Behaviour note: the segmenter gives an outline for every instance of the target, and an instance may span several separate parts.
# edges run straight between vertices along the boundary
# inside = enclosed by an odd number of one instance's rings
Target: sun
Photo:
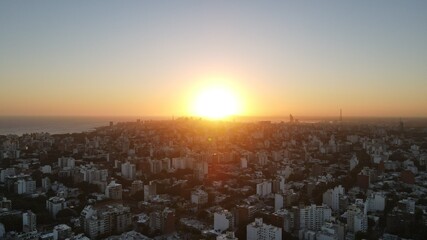
[[[197,116],[204,117],[212,119],[221,119],[226,118],[239,113],[240,109],[240,105],[236,96],[231,90],[226,88],[220,87],[210,87],[200,91],[197,96],[194,103],[194,112]]]

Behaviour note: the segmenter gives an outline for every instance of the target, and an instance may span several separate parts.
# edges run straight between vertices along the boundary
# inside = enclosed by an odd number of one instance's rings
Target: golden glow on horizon
[[[229,117],[236,114],[241,113],[242,109],[237,97],[230,89],[223,87],[216,86],[212,87],[206,88],[200,91],[194,100],[193,113],[198,116],[213,119],[220,119]]]

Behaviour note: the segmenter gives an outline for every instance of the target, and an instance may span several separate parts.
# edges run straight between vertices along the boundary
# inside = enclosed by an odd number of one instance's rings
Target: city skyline
[[[427,60],[427,3],[422,1],[403,2],[399,1],[322,2],[268,3],[249,1],[243,3],[226,1],[204,2],[193,1],[177,2],[144,2],[130,1],[125,4],[111,1],[95,2],[74,1],[64,2],[39,1],[35,2],[3,1],[0,5],[0,102],[0,116],[196,116],[204,111],[194,111],[195,105],[200,109],[198,94],[217,87],[230,91],[238,106],[229,111],[227,115],[252,116],[286,116],[291,113],[295,116],[338,116],[343,109],[343,116],[382,117],[427,117],[427,96],[424,92],[427,70],[424,65]]]

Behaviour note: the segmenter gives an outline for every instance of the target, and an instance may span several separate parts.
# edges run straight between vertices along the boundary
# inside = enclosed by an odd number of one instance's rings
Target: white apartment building
[[[301,229],[316,230],[314,231],[320,230],[321,226],[323,225],[325,221],[330,220],[332,213],[332,212],[331,208],[326,205],[317,206],[313,204],[312,205],[304,207],[299,209],[299,221],[300,225],[299,228]]]
[[[53,218],[56,218],[57,213],[62,210],[66,208],[67,206],[66,202],[64,198],[56,197],[52,197],[47,200],[46,201],[46,208],[49,212]]]
[[[341,195],[344,195],[345,191],[343,187],[340,185],[332,189],[328,189],[323,195],[323,204],[325,204],[330,207],[333,211],[339,211],[339,200]]]
[[[105,190],[105,194],[107,198],[110,198],[116,200],[121,200],[122,198],[122,185],[115,182],[116,181],[111,181],[107,186]]]
[[[23,232],[29,232],[36,231],[36,224],[37,226],[36,218],[37,220],[36,214],[34,214],[30,209],[22,214]]]
[[[123,177],[130,180],[134,180],[136,176],[136,168],[135,164],[132,164],[128,162],[127,162],[121,165],[121,173],[122,177]]]
[[[263,181],[265,182],[258,183],[256,186],[256,192],[258,196],[264,197],[272,193],[272,182],[270,181]]]
[[[255,221],[247,225],[247,240],[281,240],[282,238],[282,229],[274,226],[272,225],[268,225],[264,223],[262,218],[256,218]]]
[[[234,226],[234,218],[232,213],[227,210],[222,210],[218,212],[215,212],[214,215],[214,230],[221,233],[225,231],[226,230],[231,230]]]
[[[385,207],[385,197],[384,193],[376,192],[377,193],[373,193],[367,197],[366,201],[367,211],[384,211]]]

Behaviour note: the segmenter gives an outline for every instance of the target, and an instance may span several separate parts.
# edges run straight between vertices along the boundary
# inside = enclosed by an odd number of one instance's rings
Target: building
[[[328,223],[330,222],[326,223],[321,227],[320,231],[316,232],[316,240],[335,240],[344,239],[344,226],[339,225],[330,223]]]
[[[282,209],[277,211],[276,211],[272,214],[271,218],[273,225],[277,226],[278,227],[283,228],[283,230],[287,232],[291,232],[294,230],[295,222],[295,216],[294,212],[286,210],[287,209]]]
[[[58,158],[58,167],[62,169],[71,169],[75,167],[75,159],[71,157],[60,157],[62,158]]]
[[[3,197],[1,201],[0,202],[0,209],[2,209],[11,210],[12,208],[12,201],[7,199],[8,198]]]
[[[263,152],[257,152],[256,154],[258,158],[258,164],[260,165],[264,165],[268,163],[268,156],[266,152],[262,151]]]
[[[264,223],[262,218],[256,218],[255,221],[247,225],[247,240],[281,240],[282,238],[282,229],[274,226],[272,225],[268,225]]]
[[[110,198],[114,200],[121,200],[122,198],[122,185],[115,182],[116,181],[111,181],[107,186],[105,190],[105,194],[107,198]]]
[[[236,238],[234,232],[230,231],[228,231],[225,233],[217,236],[216,240],[238,240],[237,236]]]
[[[410,213],[415,213],[415,205],[416,201],[414,199],[410,198],[405,198],[407,199],[403,199],[398,202],[398,208],[405,212]]]
[[[344,189],[341,185],[338,186],[332,189],[328,189],[323,195],[323,204],[325,204],[330,207],[333,211],[339,211],[339,204],[340,196],[344,195],[345,190]]]
[[[284,195],[280,193],[276,193],[275,195],[275,199],[274,210],[277,211],[283,208],[284,206]]]
[[[242,224],[246,225],[250,222],[254,220],[255,213],[256,214],[259,210],[256,206],[248,205],[237,205],[235,211],[235,221],[237,225],[241,225]]]
[[[330,220],[332,213],[332,212],[331,208],[326,205],[317,206],[313,204],[312,205],[300,208],[299,211],[299,229],[305,229],[317,231],[320,230],[321,226],[323,225],[325,221]]]
[[[144,190],[144,186],[142,181],[140,180],[136,180],[132,182],[130,191],[130,195],[134,195],[137,192],[142,191]]]
[[[121,204],[112,204],[110,205],[86,206],[82,211],[80,215],[80,219],[82,227],[84,231],[85,235],[92,239],[94,239],[99,236],[117,234],[123,233],[131,228],[132,222],[132,216],[129,207],[126,207]]]
[[[373,193],[367,197],[366,201],[367,209],[368,207],[367,211],[384,211],[385,207],[385,198],[386,200],[384,193],[375,192],[377,193]]]
[[[17,194],[22,195],[20,194],[25,194],[26,188],[26,183],[25,179],[20,179],[15,182],[14,183],[14,192]]]
[[[201,162],[197,162],[193,164],[193,167],[194,175],[197,179],[202,180],[205,178],[208,173],[208,163],[207,161],[203,161]]]
[[[366,232],[368,227],[368,220],[367,216],[364,211],[354,204],[348,207],[346,214],[347,214],[347,227],[348,231],[355,233],[360,232],[358,231],[365,232]]]
[[[55,219],[58,212],[66,208],[67,206],[66,202],[64,198],[56,197],[52,197],[47,200],[46,201],[46,208],[49,212],[52,217]]]
[[[41,166],[39,169],[42,173],[47,174],[53,173],[52,172],[52,167],[49,165],[43,165],[45,166]]]
[[[195,204],[200,205],[207,204],[208,202],[208,193],[200,189],[198,189],[196,190],[191,192],[191,202]]]
[[[14,192],[20,195],[23,194],[32,194],[36,192],[36,181],[31,179],[20,179],[14,182]]]
[[[233,229],[234,225],[234,218],[232,213],[227,210],[222,210],[218,212],[215,212],[214,215],[214,230],[221,233],[225,231],[225,230],[229,230]]]
[[[46,176],[47,177],[42,178],[42,188],[46,191],[50,190],[52,183],[51,185],[51,181],[50,178]]]
[[[358,159],[356,155],[353,155],[351,159],[349,160],[350,170],[351,172],[359,163]]]
[[[27,211],[22,214],[22,216],[23,232],[29,232],[36,231],[36,227],[37,223],[36,218],[37,220],[36,214],[35,214],[30,210]]]
[[[163,169],[163,164],[161,160],[149,160],[150,168],[150,172],[154,174],[160,173]]]
[[[135,164],[132,164],[128,162],[127,162],[121,165],[121,173],[122,177],[123,177],[130,180],[134,180],[136,176],[136,168]]]
[[[152,230],[159,230],[164,234],[169,234],[175,232],[175,218],[176,220],[175,212],[174,210],[166,207],[163,211],[155,211],[151,213],[150,214],[150,221],[149,225]]]
[[[243,158],[240,159],[240,164],[241,168],[247,168],[248,167],[248,163],[247,159],[243,157]]]
[[[65,224],[58,224],[60,225],[56,225],[53,229],[53,238],[56,240],[63,240],[68,239],[73,236],[73,232],[71,228],[71,227]]]
[[[272,193],[272,182],[270,181],[263,181],[265,182],[258,183],[256,186],[256,194],[261,197],[264,197]]]
[[[150,182],[148,185],[144,185],[144,201],[148,201],[154,196],[157,194],[157,190],[155,182],[151,181]]]
[[[273,181],[272,186],[272,191],[275,193],[284,193],[286,189],[285,188],[285,177],[283,176],[279,176]]]
[[[15,168],[8,168],[4,169],[1,169],[0,172],[0,182],[5,182],[6,178],[7,177],[16,175],[16,173]]]

